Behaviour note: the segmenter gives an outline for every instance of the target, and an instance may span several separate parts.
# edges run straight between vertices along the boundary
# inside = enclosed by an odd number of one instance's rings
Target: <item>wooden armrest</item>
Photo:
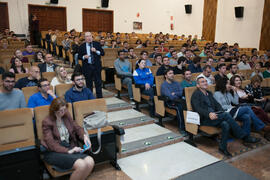
[[[113,127],[109,126],[108,126],[101,128],[101,132],[106,132],[107,131],[114,130]],[[88,134],[90,135],[91,134],[96,134],[98,131],[98,129],[91,129],[93,130],[88,130]]]
[[[164,101],[163,100],[159,100],[157,96],[154,96],[155,109],[156,113],[163,117],[165,116],[165,108]]]

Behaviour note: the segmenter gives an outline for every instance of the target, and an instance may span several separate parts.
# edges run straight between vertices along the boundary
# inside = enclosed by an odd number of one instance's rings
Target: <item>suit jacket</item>
[[[65,147],[60,145],[61,140],[59,132],[56,124],[56,120],[55,120],[49,116],[47,116],[42,122],[42,126],[43,138],[41,142],[43,146],[44,146],[50,151],[61,153],[67,153],[69,149]],[[78,141],[77,136],[81,140],[85,139],[84,138],[84,132],[83,128],[78,125],[72,118],[68,111],[64,117],[63,116],[63,121],[65,125],[68,130],[70,138],[69,137],[69,142],[72,148],[76,146],[78,146]]]
[[[205,99],[205,95],[200,91],[202,90],[196,89],[192,95],[191,99],[191,103],[193,111],[199,113],[201,121],[205,121],[210,120],[209,115],[210,111],[208,109],[207,103]],[[208,91],[207,91],[210,101],[212,109],[213,107],[214,112],[223,111],[224,111],[220,104],[219,104],[213,96],[212,92]]]
[[[47,72],[47,68],[46,63],[40,63],[42,64],[38,64],[39,69],[40,67],[40,72],[42,73],[43,72]],[[58,65],[53,63],[53,68],[55,71],[55,69]]]
[[[93,64],[96,68],[101,69],[101,56],[104,56],[105,54],[103,48],[101,47],[99,42],[94,41],[91,43],[94,48],[99,51],[100,51],[100,55],[96,54],[95,52],[91,52],[91,55]],[[83,69],[87,67],[86,65],[88,64],[88,60],[87,59],[83,60],[83,56],[86,55],[87,55],[86,43],[83,43],[79,48],[79,53],[78,58],[82,60],[83,62]]]

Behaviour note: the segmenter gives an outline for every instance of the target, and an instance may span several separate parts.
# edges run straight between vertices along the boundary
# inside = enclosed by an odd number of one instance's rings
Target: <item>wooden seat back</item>
[[[59,84],[55,86],[55,92],[57,97],[61,97],[65,95],[66,91],[67,91],[74,85],[72,84]]]
[[[56,75],[56,73],[54,72],[43,72],[42,75],[43,78],[46,78],[50,83],[52,80]]]
[[[23,73],[21,74],[16,74],[15,77],[15,81],[17,81],[22,78],[30,76],[29,75],[29,73]]]
[[[107,108],[105,99],[101,98],[102,99],[97,99],[82,101],[74,102],[73,105],[75,119],[77,123],[81,126],[83,126],[83,122],[84,116],[85,115],[94,111],[102,111],[107,112]]]
[[[19,148],[30,146],[34,146],[35,145],[35,141],[33,125],[32,120],[32,113],[31,109],[27,108],[20,108],[22,109],[8,110],[0,111],[0,143],[0,151],[4,151]]]

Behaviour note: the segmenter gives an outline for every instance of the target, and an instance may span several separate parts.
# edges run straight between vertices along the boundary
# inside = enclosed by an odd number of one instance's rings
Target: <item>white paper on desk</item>
[[[190,123],[200,125],[200,117],[198,113],[197,112],[187,111],[187,121],[186,119],[187,123]]]

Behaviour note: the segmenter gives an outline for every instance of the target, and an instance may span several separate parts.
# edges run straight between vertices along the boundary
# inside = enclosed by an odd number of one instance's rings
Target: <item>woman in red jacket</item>
[[[44,119],[42,123],[43,136],[42,145],[47,149],[44,153],[44,159],[48,164],[56,166],[61,169],[68,170],[72,169],[74,170],[69,180],[86,179],[91,172],[94,166],[94,162],[93,158],[86,154],[82,154],[82,149],[78,145],[78,141],[81,140],[87,145],[91,146],[91,143],[89,139],[88,135],[84,134],[83,128],[78,125],[72,118],[70,114],[67,110],[68,104],[64,99],[59,97],[53,100],[50,106],[49,111],[49,115]]]

